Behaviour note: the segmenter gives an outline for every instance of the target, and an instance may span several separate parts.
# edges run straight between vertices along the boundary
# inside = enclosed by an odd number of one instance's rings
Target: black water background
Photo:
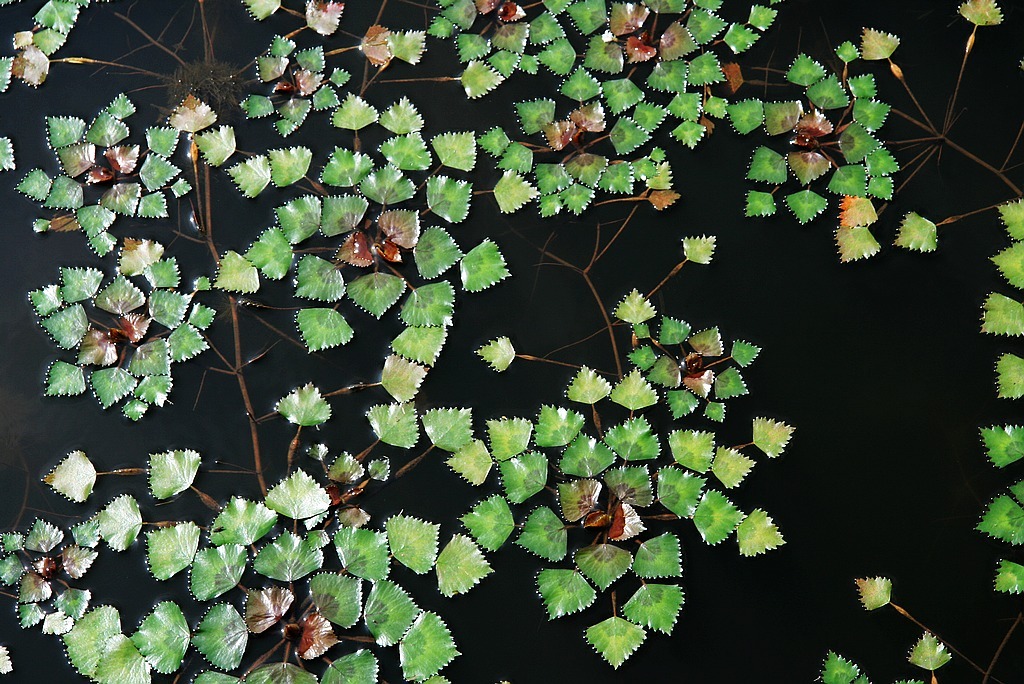
[[[1003,288],[987,259],[1007,241],[991,212],[942,230],[939,253],[923,256],[886,248],[882,256],[860,265],[838,265],[828,217],[801,227],[784,215],[763,222],[742,219],[743,173],[753,142],[733,135],[725,124],[693,153],[668,144],[682,201],[661,215],[645,209],[593,277],[608,304],[635,286],[649,290],[679,259],[678,238],[707,232],[718,237],[716,260],[710,267],[687,267],[658,297],[662,311],[761,345],[766,350],[746,375],[752,395],[732,402],[723,432],[740,431],[751,415],[772,415],[798,426],[794,441],[782,460],[761,463],[734,496],[741,508],[766,508],[786,533],[787,546],[760,559],[739,559],[732,541],[707,549],[688,524],[680,527],[685,548],[687,605],[672,637],[655,635],[616,673],[591,652],[580,632],[605,614],[602,602],[580,617],[547,622],[531,578],[542,565],[514,546],[495,554],[497,572],[467,596],[443,601],[430,581],[395,571],[423,604],[448,618],[463,655],[446,671],[454,682],[659,681],[812,681],[828,648],[861,662],[876,682],[918,676],[903,658],[920,631],[890,611],[867,615],[857,604],[852,578],[880,573],[894,578],[896,601],[984,666],[1021,603],[990,591],[995,562],[1006,550],[973,530],[984,502],[1022,472],[997,473],[984,462],[977,426],[1018,420],[1015,405],[994,399],[992,366],[996,355],[1015,346],[978,333],[980,305],[988,291]],[[138,464],[148,453],[192,445],[208,456],[248,466],[249,437],[233,381],[201,372],[210,355],[176,369],[173,404],[134,426],[112,411],[104,414],[91,398],[43,399],[39,384],[54,351],[26,304],[24,292],[57,279],[57,266],[95,264],[79,236],[30,234],[35,207],[11,189],[24,173],[37,165],[53,168],[41,117],[59,113],[89,117],[124,88],[149,83],[61,64],[38,92],[13,84],[0,126],[14,140],[20,168],[0,178],[7,240],[0,298],[6,315],[0,403],[5,439],[1,521],[13,520],[22,502],[22,456],[34,481],[72,449],[82,448],[104,469]],[[506,375],[495,376],[471,352],[491,337],[510,333],[521,351],[540,354],[598,329],[597,311],[579,280],[552,267],[533,269],[539,255],[516,233],[543,244],[574,262],[586,261],[592,247],[594,218],[538,220],[529,209],[508,219],[479,201],[469,222],[452,231],[464,246],[490,235],[502,246],[516,276],[492,291],[461,299],[450,339],[419,400],[427,407],[472,404],[477,424],[494,415],[533,415],[541,402],[556,400],[569,375],[556,369],[516,363]],[[770,35],[742,62],[785,68],[798,48],[826,60],[828,47],[870,26],[893,31],[904,39],[895,57],[931,116],[940,118],[955,77],[967,31],[954,9],[922,3],[864,3],[844,8],[818,3],[785,3]],[[953,137],[987,159],[1001,159],[1020,123],[1019,13],[1008,7],[1008,26],[981,30],[961,97],[965,111]],[[296,385],[312,379],[325,389],[372,376],[395,328],[372,334],[364,325],[350,349],[310,360],[281,343],[250,374],[259,413]],[[897,216],[911,209],[934,219],[984,206],[1009,196],[997,179],[946,150],[885,213],[878,233],[891,239]],[[370,509],[381,517],[402,509],[455,528],[455,518],[481,496],[431,459],[374,498]],[[119,605],[128,631],[157,599],[182,599],[186,577],[157,584],[144,571],[144,544],[123,555],[104,552],[88,576],[95,601]],[[466,122],[449,118],[463,100],[455,85],[384,86],[370,98],[379,105],[407,92],[429,121],[483,130],[494,122],[515,130],[507,103],[536,94],[521,75],[480,103]],[[54,638],[18,629],[12,608],[0,626],[0,641],[11,647],[18,681],[76,681]],[[109,12],[125,5],[89,9],[61,54],[118,57],[140,43]],[[279,201],[245,202],[221,176],[215,225],[224,248],[243,249],[270,220],[261,212]],[[226,2],[217,55],[242,62],[267,45],[275,27],[241,20],[235,6]],[[358,449],[370,439],[361,411],[381,397],[334,401],[336,417],[316,436],[335,448]],[[76,508],[33,484],[29,504],[79,518],[127,488],[144,493],[144,483],[102,478],[90,505]],[[269,482],[280,476],[291,430],[277,422],[264,428]],[[397,68],[394,77],[456,72],[446,48],[438,45],[421,69]],[[252,478],[208,478],[198,483],[213,495],[255,494]],[[287,143],[331,148],[343,139],[312,121]],[[1003,655],[1002,681],[1024,681],[1024,650],[1019,639]],[[160,92],[143,90],[131,127],[136,132],[156,118]],[[179,239],[172,248],[181,264],[200,263],[186,280],[204,271],[202,249]],[[210,515],[192,500],[149,510],[162,517]],[[125,221],[117,234],[168,239],[165,229]],[[575,357],[607,367],[610,357],[601,337]],[[251,319],[247,324],[250,354],[258,353],[273,337]],[[940,682],[981,680],[956,660],[941,672]],[[3,30],[24,27],[30,7],[4,7]],[[150,48],[127,61],[155,69],[168,69],[168,60]],[[362,26],[371,7],[349,3],[347,25]],[[883,79],[882,97],[905,106],[892,79]],[[253,149],[279,145],[275,135],[251,136]],[[395,5],[393,24],[418,12]],[[267,319],[290,331],[289,313]],[[244,25],[236,45],[228,34]]]

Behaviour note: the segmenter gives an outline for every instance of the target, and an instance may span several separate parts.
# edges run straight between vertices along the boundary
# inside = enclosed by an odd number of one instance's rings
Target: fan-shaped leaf
[[[348,573],[372,581],[378,581],[387,576],[389,569],[389,553],[386,535],[381,532],[342,526],[335,535],[334,540],[335,546],[342,564]]]
[[[645,638],[646,634],[643,628],[619,617],[612,617],[587,629],[586,634],[586,639],[603,658],[616,669],[638,648]]]
[[[217,597],[236,587],[245,570],[248,557],[245,548],[237,544],[229,543],[221,546],[206,548],[198,551],[193,562],[190,574],[190,588],[193,595],[198,601],[207,601]]]
[[[188,567],[192,562],[198,548],[200,530],[196,524],[189,521],[169,527],[158,528],[147,533],[147,556],[150,569],[155,578],[159,580],[166,580]]]
[[[92,492],[96,479],[96,469],[83,451],[75,451],[68,454],[43,480],[55,490],[73,501],[84,502]]]
[[[114,499],[103,509],[97,515],[100,534],[110,547],[117,551],[124,551],[131,545],[141,530],[142,524],[142,518],[137,501],[131,495],[125,494]]]
[[[278,402],[276,410],[290,422],[302,426],[317,426],[327,421],[331,414],[331,408],[318,389],[311,382],[304,386],[295,390]]]
[[[310,581],[310,591],[313,602],[320,614],[329,621],[343,628],[353,627],[361,615],[362,595],[362,585],[360,580],[352,577],[331,573],[325,573],[314,576]]]
[[[617,579],[623,575],[630,567],[633,559],[628,551],[612,544],[594,544],[578,551],[575,556],[575,561],[581,572],[599,588],[605,590]]]
[[[156,605],[153,610],[143,621],[131,640],[153,669],[162,674],[171,674],[180,667],[189,644],[190,631],[184,615],[178,605],[170,601],[165,601]]]
[[[418,574],[423,574],[433,567],[438,554],[438,538],[439,526],[409,516],[397,515],[388,519],[386,526],[389,545],[395,558]]]
[[[409,680],[420,681],[432,676],[452,661],[459,654],[448,628],[438,615],[430,612],[423,612],[411,626],[399,645],[399,653],[404,677]]]
[[[500,462],[499,466],[507,498],[514,503],[521,503],[543,489],[546,483],[548,463],[546,456],[536,452],[529,452],[521,456]]]
[[[266,498],[266,504],[270,509],[288,517],[299,520],[310,518],[326,511],[331,503],[330,497],[324,489],[318,485],[316,481],[304,471],[300,469],[294,472],[268,491]]]
[[[283,582],[290,582],[308,575],[317,570],[323,565],[324,559],[322,551],[315,545],[288,531],[284,531],[275,541],[264,546],[255,556],[253,566],[258,573]]]
[[[349,283],[347,290],[348,297],[355,303],[376,318],[380,318],[395,303],[405,290],[407,285],[403,279],[390,273],[377,272],[365,275]]]
[[[611,384],[585,365],[577,374],[567,389],[567,396],[570,400],[586,404],[594,404],[610,394],[612,390]]]
[[[946,647],[933,635],[926,631],[914,646],[908,658],[909,662],[926,670],[933,671],[938,669],[950,661],[952,657]]]
[[[387,580],[381,580],[374,583],[367,596],[364,612],[364,621],[371,634],[379,645],[388,646],[400,641],[421,611],[406,592],[399,586]]]
[[[103,646],[111,639],[121,633],[120,617],[117,610],[110,606],[101,606],[92,610],[77,621],[72,629],[61,637],[67,649],[68,658],[77,671],[87,677],[94,677],[103,655]]]
[[[259,502],[254,502],[235,496],[222,509],[210,528],[211,543],[218,545],[231,544],[247,546],[262,538],[273,528],[277,521],[277,514]]]
[[[442,595],[449,597],[467,592],[481,580],[492,572],[491,567],[476,544],[468,537],[456,533],[437,557],[436,568],[439,589]]]
[[[550,619],[553,619],[578,612],[590,606],[596,598],[596,591],[578,571],[566,569],[542,569],[537,577],[538,589]]]
[[[472,441],[472,410],[468,408],[438,408],[429,410],[423,414],[421,419],[426,433],[432,444],[446,451],[457,452]]]
[[[151,492],[155,498],[161,499],[169,498],[189,488],[192,484],[201,462],[201,456],[193,450],[177,450],[150,455],[150,470],[149,479]]]
[[[410,448],[414,446],[419,437],[416,410],[410,402],[405,404],[377,405],[369,409],[367,417],[374,432],[384,443],[401,448]]]
[[[196,649],[205,656],[208,661],[215,666],[225,670],[232,670],[240,664],[248,641],[248,631],[242,618],[230,604],[220,603],[212,607],[198,625],[192,637],[192,642]]]

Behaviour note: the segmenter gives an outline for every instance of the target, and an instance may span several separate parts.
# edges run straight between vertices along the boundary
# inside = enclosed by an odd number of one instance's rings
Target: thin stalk
[[[986,674],[983,668],[918,620],[907,611],[893,602],[889,604],[895,610],[921,629],[931,634],[951,652],[959,657],[979,673]]]
[[[1024,613],[1019,613],[1013,622],[996,650],[990,663],[984,674],[981,684],[987,684],[991,677],[991,674],[995,667],[1003,651],[1017,627],[1024,621]]]
[[[179,63],[181,66],[185,66],[185,61],[176,53],[164,45],[158,40],[153,37],[127,16],[118,12],[114,12],[114,15],[126,23],[143,36],[150,44],[166,53]]]

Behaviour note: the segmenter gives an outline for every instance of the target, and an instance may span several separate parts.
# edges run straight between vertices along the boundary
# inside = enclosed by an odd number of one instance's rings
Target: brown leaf
[[[679,193],[672,190],[654,190],[647,198],[649,202],[653,205],[655,209],[661,211],[675,203],[681,196]]]
[[[259,590],[248,590],[245,606],[245,622],[249,631],[253,633],[261,633],[278,623],[288,610],[294,601],[294,595],[288,588],[277,586],[273,586]]]
[[[373,65],[379,67],[386,67],[394,57],[387,39],[390,35],[390,30],[382,26],[375,24],[367,29],[366,33],[362,40],[360,47],[369,62]]]
[[[735,62],[728,62],[721,65],[721,69],[726,78],[726,85],[730,93],[736,93],[745,82],[740,65]]]
[[[55,232],[69,232],[82,229],[75,216],[76,215],[62,215],[54,218],[50,221],[48,230]]]
[[[298,648],[299,657],[308,660],[321,656],[332,646],[336,644],[338,640],[329,622],[317,612],[314,611],[301,620],[302,633]]]

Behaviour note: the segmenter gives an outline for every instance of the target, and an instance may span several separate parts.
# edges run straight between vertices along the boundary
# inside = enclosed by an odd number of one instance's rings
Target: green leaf
[[[1000,273],[1010,284],[1019,289],[1024,289],[1024,242],[1015,242],[991,258],[996,265]]]
[[[343,103],[335,112],[332,118],[332,122],[334,126],[351,130],[359,130],[377,121],[379,117],[379,112],[363,99],[353,93],[349,93]]]
[[[512,171],[506,171],[495,186],[494,191],[494,196],[502,213],[511,213],[517,211],[538,195],[537,189],[529,183],[519,174]]]
[[[764,105],[761,100],[753,99],[749,99],[731,104],[727,107],[728,115],[733,126],[738,133],[745,135],[760,127],[764,120]]]
[[[399,642],[421,611],[402,588],[386,579],[375,582],[367,596],[364,612],[364,621],[371,634],[379,645],[388,646]]]
[[[468,537],[456,533],[437,557],[436,568],[440,593],[444,596],[449,597],[467,592],[481,580],[493,571],[491,567],[476,544]]]
[[[414,249],[414,253],[417,269],[422,277],[429,279],[440,275],[457,262],[463,255],[454,241],[446,231],[440,228],[432,227],[424,231]]]
[[[601,84],[583,68],[578,68],[563,84],[560,90],[561,94],[568,98],[581,102],[592,99],[601,93]]]
[[[248,640],[248,633],[243,619],[230,604],[220,603],[212,607],[198,625],[192,637],[192,642],[196,649],[205,656],[210,663],[219,668],[229,670],[236,668],[241,662]]]
[[[1016,399],[1024,396],[1024,359],[1012,354],[1007,353],[1000,356],[996,364],[998,397]]]
[[[323,488],[318,485],[316,481],[303,470],[298,469],[269,490],[266,497],[266,504],[268,508],[280,514],[293,519],[302,520],[316,516],[327,511],[331,504],[331,498]]]
[[[131,638],[134,645],[154,670],[162,674],[171,674],[180,667],[189,644],[190,634],[188,624],[179,606],[171,601],[165,601],[156,605],[153,610],[143,621],[138,630]]]
[[[277,523],[277,514],[259,502],[254,502],[233,495],[214,521],[210,529],[210,540],[215,545],[232,544],[248,546],[265,536]]]
[[[137,501],[131,495],[123,494],[113,500],[97,514],[97,519],[101,536],[111,548],[117,551],[124,551],[133,543],[141,530],[142,524],[142,518]]]
[[[85,501],[91,493],[95,484],[97,473],[95,468],[83,451],[73,451],[66,456],[52,471],[42,479],[56,491],[71,500],[80,503]]]
[[[370,651],[361,649],[335,659],[324,674],[320,684],[377,684],[378,663],[376,659]]]
[[[679,577],[682,573],[680,546],[679,540],[673,533],[666,533],[647,540],[640,544],[637,549],[633,565],[633,571],[638,577],[649,579],[664,577]]]
[[[852,164],[859,163],[878,148],[880,144],[860,122],[854,122],[845,127],[839,136],[840,148],[847,162]]]
[[[959,12],[963,17],[976,26],[991,26],[1000,24],[1003,19],[1002,13],[995,0],[968,0],[959,6]]]
[[[889,59],[892,54],[899,45],[900,40],[897,36],[879,31],[874,29],[864,28],[862,33],[860,51],[862,58],[866,60],[876,60]]]
[[[786,74],[786,79],[790,82],[802,86],[810,86],[824,78],[826,73],[824,67],[806,54],[800,54],[795,59],[789,70]]]
[[[567,554],[567,533],[563,522],[549,507],[543,506],[536,509],[529,515],[524,523],[516,544],[526,549],[539,557],[552,561],[559,561]]]
[[[193,450],[179,450],[153,454],[150,455],[150,466],[149,479],[150,489],[155,499],[167,499],[189,488],[194,480],[201,462],[201,456]]]
[[[606,445],[594,438],[581,434],[566,448],[559,463],[559,467],[564,473],[581,477],[591,477],[605,470],[615,462],[615,455]]]
[[[584,36],[592,33],[605,24],[608,20],[607,9],[604,0],[579,0],[568,7],[569,14],[579,30]]]
[[[418,574],[423,574],[432,568],[438,556],[438,538],[439,526],[406,515],[397,515],[387,519],[386,526],[389,545],[395,558]]]
[[[492,460],[483,441],[479,440],[473,440],[445,461],[457,473],[471,484],[477,486],[483,484],[493,464]]]
[[[1001,560],[995,580],[994,586],[996,591],[1007,593],[1016,594],[1024,593],[1024,566],[1007,560]]]
[[[504,258],[496,245],[489,239],[485,239],[465,255],[460,262],[460,273],[463,287],[466,291],[475,292],[491,287],[511,275],[507,268]],[[495,193],[499,192],[496,186]]]
[[[245,677],[245,681],[249,684],[317,684],[316,676],[294,664],[281,662],[267,665],[262,665],[249,672]]]
[[[739,524],[744,516],[724,495],[714,490],[708,490],[704,494],[693,514],[693,519],[699,533],[707,544],[714,545],[719,543],[728,537]]]
[[[292,423],[301,426],[317,426],[327,421],[331,414],[331,408],[318,389],[311,382],[293,391],[277,403],[275,410]]]
[[[401,404],[379,405],[371,407],[367,413],[367,417],[374,432],[382,442],[401,448],[411,448],[418,441],[419,435],[415,408],[411,403]]]
[[[840,258],[844,263],[870,257],[878,253],[880,246],[867,226],[852,227],[842,226],[836,232],[836,237]]]
[[[405,135],[389,139],[382,144],[380,150],[382,155],[394,166],[403,170],[425,170],[431,166],[431,156],[421,136],[417,132]]]
[[[620,466],[605,473],[604,480],[610,490],[622,503],[645,508],[651,505],[654,499],[650,477],[646,466]]]
[[[237,586],[246,568],[248,557],[245,547],[235,544],[226,544],[222,546],[205,548],[197,552],[190,573],[190,589],[194,597],[200,601],[207,601],[222,595]]]
[[[712,52],[707,52],[690,61],[688,65],[688,76],[689,84],[699,86],[705,86],[720,82],[725,80],[718,57]]]
[[[515,351],[511,342],[508,337],[501,337],[493,340],[482,346],[477,350],[477,354],[487,362],[496,371],[501,372],[507,369],[515,357]]]
[[[334,543],[340,560],[345,570],[354,576],[377,582],[387,576],[389,569],[389,551],[387,545],[387,538],[384,533],[366,529],[359,529],[351,527],[341,527],[334,536]]]
[[[849,104],[849,97],[846,91],[840,83],[837,76],[832,75],[807,88],[808,99],[815,105],[823,110],[843,108]]]
[[[349,298],[360,307],[378,319],[395,304],[407,287],[406,281],[394,274],[378,272],[362,276],[348,284],[347,293]]]
[[[783,538],[777,527],[769,516],[762,509],[755,509],[740,523],[737,529],[737,538],[741,556],[754,556],[779,547],[785,543]]]
[[[937,247],[937,228],[933,222],[913,212],[908,212],[905,216],[900,225],[897,237],[894,244],[907,249],[923,252],[933,252]]]
[[[529,443],[533,426],[531,422],[523,418],[503,418],[498,420],[487,420],[487,427],[491,453],[496,461],[505,461],[525,451]]]
[[[470,202],[472,194],[472,186],[466,182],[442,176],[435,176],[427,179],[427,204],[431,211],[447,221],[454,223],[460,223],[468,216]]]
[[[475,505],[471,511],[460,518],[467,529],[479,545],[490,551],[495,551],[503,545],[515,527],[511,511],[506,500],[502,496],[495,494]]]
[[[354,626],[361,616],[362,594],[362,584],[360,580],[353,577],[332,573],[325,573],[314,576],[310,581],[310,596],[320,615],[335,624],[343,628],[348,628]]]
[[[547,482],[548,461],[546,456],[537,452],[529,452],[520,456],[498,463],[507,498],[514,503],[521,503],[542,490]]]
[[[51,335],[58,346],[64,349],[72,349],[76,347],[88,331],[89,324],[85,309],[79,304],[75,304],[59,311],[42,321],[41,325]]]
[[[424,430],[433,445],[449,452],[457,452],[472,441],[472,408],[435,408],[425,412],[421,418]]]
[[[594,544],[579,550],[575,556],[575,561],[581,572],[601,590],[605,590],[628,570],[632,563],[632,557],[628,551],[612,544],[602,543],[604,544]]]
[[[476,99],[490,92],[505,79],[485,63],[474,60],[467,65],[460,78],[461,83],[469,99]]]
[[[216,280],[214,286],[218,289],[234,292],[250,294],[258,291],[260,284],[257,269],[246,258],[235,252],[228,250],[221,259]]]
[[[883,577],[876,577],[872,578],[863,578],[855,580],[858,590],[860,601],[866,610],[874,610],[889,604],[891,599],[892,582],[887,578]]]
[[[326,308],[300,309],[296,317],[298,328],[308,352],[320,351],[346,344],[352,339],[354,332],[343,316],[337,310]]]
[[[168,579],[191,565],[198,548],[200,529],[193,522],[189,521],[169,527],[163,527],[147,532],[147,558],[150,570],[156,579],[161,580]]]
[[[676,430],[669,435],[669,445],[674,459],[681,465],[697,472],[704,473],[711,467],[714,453],[714,434],[710,432],[687,430]]]
[[[400,316],[405,325],[424,326],[451,326],[454,309],[454,290],[450,283],[446,281],[442,282],[421,286],[409,295],[401,310]]]
[[[805,189],[786,196],[785,200],[787,205],[800,223],[804,224],[808,222],[824,211],[827,206],[827,200],[809,189]]]
[[[535,429],[535,441],[538,447],[552,447],[563,446],[571,442],[583,427],[585,420],[581,414],[564,408],[544,405],[540,410]]]
[[[865,677],[858,678],[861,670],[856,665],[833,652],[829,652],[824,663],[821,678],[823,684],[853,684],[856,679],[858,683],[868,684]]]
[[[640,294],[638,290],[634,289],[629,293],[617,307],[614,312],[616,318],[635,325],[642,323],[654,317],[657,313],[656,309],[652,306],[648,300]]]
[[[755,151],[746,177],[750,180],[762,181],[767,183],[780,184],[785,182],[788,175],[785,157],[771,149],[761,146]]]
[[[995,467],[1002,468],[1024,457],[1024,427],[1007,425],[990,427],[981,429],[981,435],[987,451],[986,455]]]
[[[554,619],[582,611],[594,603],[596,596],[595,590],[578,571],[566,569],[543,569],[538,574],[537,579],[538,589],[550,619]]]
[[[1000,205],[998,209],[1001,219],[1005,226],[1010,237],[1014,240],[1019,240],[1024,239],[1024,200],[1017,200]]]
[[[393,350],[407,359],[428,365],[433,365],[436,361],[445,342],[447,335],[447,328],[426,326],[421,327],[413,326],[407,328],[394,339],[391,344]]]
[[[396,355],[391,355],[386,359],[382,372],[381,385],[392,397],[401,402],[411,401],[416,395],[427,372],[427,368]]]
[[[567,389],[567,396],[569,400],[587,404],[594,404],[609,395],[612,390],[611,384],[588,367],[584,366],[578,372]]]
[[[253,562],[253,567],[256,572],[267,577],[284,582],[290,582],[305,577],[322,567],[324,560],[323,551],[308,541],[301,538],[289,531],[285,531],[274,541],[265,545],[256,555]]]
[[[423,612],[413,623],[399,645],[399,653],[404,678],[408,680],[419,681],[431,676],[450,663],[459,654],[448,628],[440,617],[431,612]]]
[[[857,99],[854,104],[853,113],[854,120],[858,122],[862,125],[869,131],[876,131],[883,125],[891,110],[891,106],[883,102],[866,99]]]
[[[909,662],[925,670],[934,671],[949,662],[952,657],[946,647],[933,635],[926,631],[914,646],[908,658]]]
[[[625,422],[610,429],[605,435],[605,441],[619,456],[628,461],[648,460],[656,457],[660,452],[661,446],[656,435],[653,434],[651,427],[646,418],[641,416],[630,419]],[[581,427],[584,419],[578,414],[572,414],[578,417],[578,423]]]
[[[623,614],[629,621],[667,634],[671,633],[684,601],[682,588],[677,585],[651,584],[642,585],[623,607]]]
[[[597,652],[601,654],[607,662],[617,669],[643,642],[646,636],[644,629],[624,619],[613,616],[591,627],[586,630],[586,639]]]
[[[245,197],[253,198],[260,194],[271,181],[271,164],[269,158],[264,155],[257,155],[228,169],[228,173]]]

